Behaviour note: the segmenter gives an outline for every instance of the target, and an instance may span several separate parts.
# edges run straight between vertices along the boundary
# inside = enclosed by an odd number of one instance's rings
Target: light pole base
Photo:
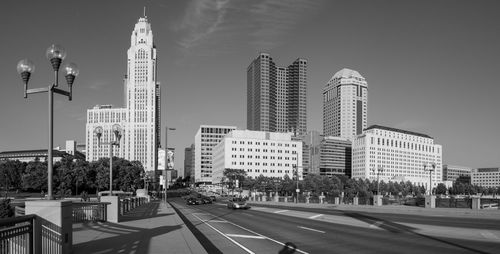
[[[376,206],[382,206],[383,203],[382,199],[382,195],[374,195],[373,198],[373,205]]]
[[[425,198],[425,208],[435,208],[435,202],[436,196],[432,195],[426,195]]]

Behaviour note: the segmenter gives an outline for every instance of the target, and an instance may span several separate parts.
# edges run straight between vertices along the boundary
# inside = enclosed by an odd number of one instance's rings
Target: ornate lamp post
[[[103,145],[109,145],[109,149],[110,179],[110,194],[108,195],[112,196],[113,194],[112,189],[113,191],[112,184],[112,179],[113,181],[112,172],[112,162],[113,150],[113,146],[115,146],[119,147],[119,143],[122,135],[122,129],[120,125],[115,123],[112,127],[112,131],[115,137],[115,141],[105,142],[107,143],[102,143],[100,142],[103,131],[103,128],[99,126],[94,129],[94,132],[98,139],[98,146]]]
[[[379,192],[379,179],[380,173],[383,173],[384,169],[382,166],[379,166],[377,169],[377,195],[381,194]],[[375,174],[375,168],[372,168],[372,170]]]
[[[432,172],[434,172],[436,167],[436,163],[432,162],[434,163],[429,164],[432,166],[427,169],[427,164],[425,163],[423,164],[423,168],[424,172],[427,171],[429,171],[429,195],[433,196],[432,195]]]
[[[47,199],[52,200],[53,198],[53,183],[52,179],[53,171],[53,154],[52,156],[53,148],[53,94],[55,93],[67,96],[70,102],[72,99],[72,86],[75,79],[80,72],[74,63],[67,64],[64,68],[65,72],[65,77],[70,91],[67,91],[57,88],[59,84],[58,74],[62,61],[65,59],[66,55],[64,48],[58,45],[52,45],[46,50],[46,55],[52,66],[54,73],[54,83],[47,87],[28,89],[28,83],[32,73],[34,72],[35,68],[34,64],[29,59],[24,59],[18,62],[17,67],[17,71],[21,76],[24,86],[24,98],[28,98],[28,94],[43,93],[48,92],[49,108],[49,136],[47,161],[48,173],[48,188]]]

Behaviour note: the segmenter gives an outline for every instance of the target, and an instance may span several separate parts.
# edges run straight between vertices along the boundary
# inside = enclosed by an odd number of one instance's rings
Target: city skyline
[[[0,151],[47,148],[47,98],[42,95],[31,96],[28,101],[22,97],[22,83],[14,67],[20,59],[28,58],[34,61],[36,70],[30,81],[30,88],[46,86],[52,79],[50,65],[44,57],[45,49],[53,43],[61,44],[68,52],[68,62],[75,62],[80,68],[80,75],[75,81],[72,101],[55,96],[54,146],[63,145],[66,139],[85,143],[85,122],[86,110],[98,104],[113,104],[116,108],[123,105],[123,78],[126,71],[126,52],[131,25],[143,14],[143,5],[155,33],[155,41],[159,49],[158,78],[162,87],[162,146],[165,124],[178,130],[169,133],[169,146],[181,151],[192,143],[199,125],[228,125],[246,129],[246,68],[259,52],[267,52],[283,63],[289,63],[298,57],[308,59],[307,129],[322,131],[322,88],[336,71],[347,67],[358,71],[369,81],[368,125],[377,124],[429,134],[443,147],[443,163],[472,167],[497,167],[500,137],[496,132],[500,123],[496,110],[500,105],[495,95],[500,94],[500,86],[495,86],[494,76],[499,69],[500,19],[496,13],[500,4],[495,1],[483,1],[479,4],[468,1],[376,1],[296,1],[292,4],[282,1],[168,1],[111,1],[103,2],[31,1],[25,2],[5,1],[0,13],[4,40],[0,52],[0,74],[4,89],[0,96]],[[184,155],[180,151],[176,155],[176,170],[181,167]]]

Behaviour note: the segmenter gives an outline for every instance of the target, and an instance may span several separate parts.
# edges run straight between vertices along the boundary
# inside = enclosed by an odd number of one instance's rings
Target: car
[[[247,203],[245,199],[241,198],[234,198],[229,200],[227,205],[228,209],[249,209],[250,207]]]
[[[212,204],[212,199],[209,197],[205,197],[201,198],[203,204]]]
[[[191,197],[187,199],[186,202],[189,205],[197,205],[202,204],[202,203],[201,199],[198,199],[196,198]]]
[[[212,201],[216,201],[216,197],[217,196],[214,195],[210,196],[210,197]]]

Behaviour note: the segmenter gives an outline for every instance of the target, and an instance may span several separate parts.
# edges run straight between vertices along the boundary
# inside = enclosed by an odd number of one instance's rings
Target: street
[[[223,201],[207,205],[186,206],[184,199],[170,199],[171,204],[203,235],[204,239],[199,239],[202,245],[210,245],[213,251],[225,253],[295,253],[286,251],[285,244],[297,246],[296,253],[496,253],[500,245],[500,220],[490,219],[460,218],[447,218],[443,217],[361,212],[303,208],[255,206],[248,210],[230,210]]]

